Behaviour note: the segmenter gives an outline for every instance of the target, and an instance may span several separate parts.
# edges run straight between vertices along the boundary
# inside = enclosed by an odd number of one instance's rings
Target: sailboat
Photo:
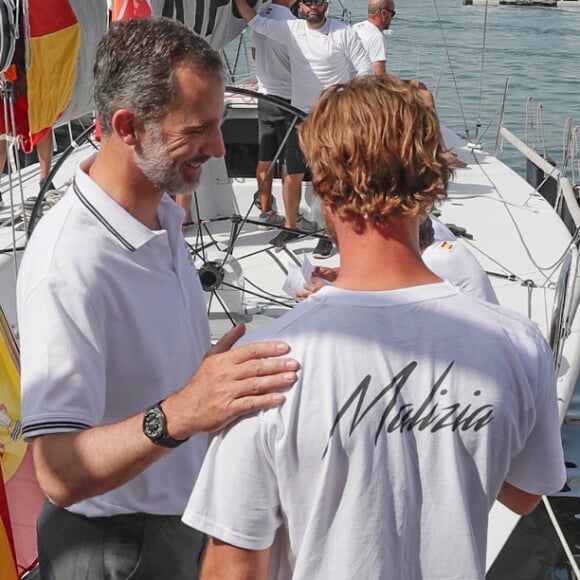
[[[446,201],[438,208],[439,219],[470,249],[488,275],[500,303],[536,321],[551,344],[558,376],[558,402],[561,421],[565,422],[580,370],[580,318],[577,314],[580,291],[578,280],[578,230],[580,215],[573,185],[565,172],[545,160],[502,126],[499,136],[516,147],[534,168],[531,184],[482,147],[443,128],[446,144],[468,166],[457,170]],[[227,117],[222,129],[227,153],[223,159],[212,159],[205,165],[184,233],[206,294],[212,339],[217,340],[236,322],[244,320],[250,329],[266,323],[294,307],[298,301],[287,289],[289,276],[306,275],[308,265],[318,263],[313,254],[319,234],[304,234],[281,250],[269,244],[277,231],[263,231],[259,216],[255,170],[257,159],[257,99],[264,98],[253,91],[253,81],[240,73],[236,64],[244,50],[240,47],[225,55],[232,79],[226,94]],[[26,465],[27,452],[18,432],[19,399],[4,392],[18,392],[18,326],[16,316],[15,285],[19,262],[28,238],[43,214],[49,211],[70,184],[76,164],[98,146],[92,124],[91,70],[98,40],[105,31],[110,12],[106,0],[60,0],[69,19],[54,26],[67,47],[62,53],[69,66],[56,68],[50,83],[59,96],[68,93],[39,123],[29,118],[28,137],[51,126],[70,143],[61,145],[45,187],[38,189],[39,165],[21,166],[14,139],[9,140],[9,179],[3,179],[0,190],[6,205],[0,209],[0,296],[2,339],[0,359],[8,362],[1,368],[0,421],[1,462],[6,488]],[[221,50],[242,34],[245,26],[231,0],[151,0],[152,13],[178,18]],[[487,570],[492,578],[519,527],[520,518],[496,502],[491,512],[488,540]],[[34,568],[35,554],[20,557],[15,534],[6,533],[7,544],[16,556],[19,577]],[[320,214],[309,182],[304,182],[301,211],[308,219],[320,221]],[[47,29],[46,22],[25,39],[32,56],[38,55]],[[17,4],[31,23],[45,0],[24,0]],[[273,196],[278,207],[283,207],[279,167],[274,176]],[[44,87],[41,79],[29,83],[29,106],[34,111],[38,94],[35,87]],[[336,254],[322,264],[330,267],[340,264]],[[8,531],[15,516],[11,512],[3,525]],[[550,513],[553,498],[545,498],[544,509]],[[288,106],[290,112],[300,117],[301,113]],[[563,551],[571,551],[563,538]],[[570,567],[576,564],[570,552]],[[265,2],[260,1],[255,6],[258,10]]]

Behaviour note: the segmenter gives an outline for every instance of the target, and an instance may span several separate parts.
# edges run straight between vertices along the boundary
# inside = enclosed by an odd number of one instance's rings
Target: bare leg
[[[47,178],[50,172],[53,149],[53,144],[52,131],[49,131],[47,135],[36,145],[40,169],[40,179],[43,180]]]
[[[286,221],[285,226],[289,228],[296,228],[301,196],[301,186],[304,175],[305,174],[302,173],[298,174],[288,174],[284,181],[283,194],[286,217]]]
[[[272,201],[271,197],[272,185],[273,180],[272,175],[268,175],[268,171],[270,168],[271,162],[267,161],[258,161],[256,173],[260,194],[260,204],[262,213],[266,213],[272,210]]]

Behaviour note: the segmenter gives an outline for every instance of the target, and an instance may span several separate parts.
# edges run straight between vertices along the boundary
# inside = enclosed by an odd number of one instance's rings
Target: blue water
[[[464,6],[460,0],[395,0],[397,13],[391,26],[387,66],[390,72],[404,78],[420,77],[436,94],[437,109],[442,122],[462,135],[468,128],[470,137],[474,140],[478,118],[486,131],[483,139],[486,150],[494,151],[499,115],[507,78],[509,83],[504,122],[505,126],[522,138],[527,133],[528,141],[536,142],[541,153],[545,142],[547,152],[557,161],[561,161],[563,132],[566,118],[571,117],[580,126],[580,9],[562,9],[538,7],[502,6]],[[354,22],[366,18],[367,0],[340,0],[351,13]],[[497,155],[521,173],[524,167],[511,148],[507,147]],[[526,130],[526,99],[532,97],[532,113],[529,117],[534,123],[533,131],[529,122]],[[331,0],[331,15],[340,18],[342,10],[339,0]],[[536,107],[541,104],[543,114],[543,131],[539,130],[536,120]]]

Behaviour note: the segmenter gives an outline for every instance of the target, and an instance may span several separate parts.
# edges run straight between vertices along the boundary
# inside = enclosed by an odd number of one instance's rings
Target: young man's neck
[[[340,222],[333,224],[340,252],[341,263],[340,272],[334,286],[350,290],[367,291],[386,291],[440,282],[439,278],[425,266],[422,260],[418,244],[418,225],[417,218],[392,220],[388,228],[380,229],[369,224],[363,233],[356,233],[348,223]]]

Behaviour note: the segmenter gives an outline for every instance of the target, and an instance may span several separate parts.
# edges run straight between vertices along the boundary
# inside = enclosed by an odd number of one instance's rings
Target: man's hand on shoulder
[[[241,324],[224,336],[208,353],[190,382],[179,392],[165,400],[164,407],[168,420],[169,435],[178,439],[184,439],[195,433],[215,431],[224,427],[241,416],[259,410],[278,406],[286,399],[281,392],[296,383],[299,364],[296,360],[282,356],[290,352],[290,346],[282,341],[268,341],[251,343],[232,349],[231,348],[245,332],[245,327]]]

